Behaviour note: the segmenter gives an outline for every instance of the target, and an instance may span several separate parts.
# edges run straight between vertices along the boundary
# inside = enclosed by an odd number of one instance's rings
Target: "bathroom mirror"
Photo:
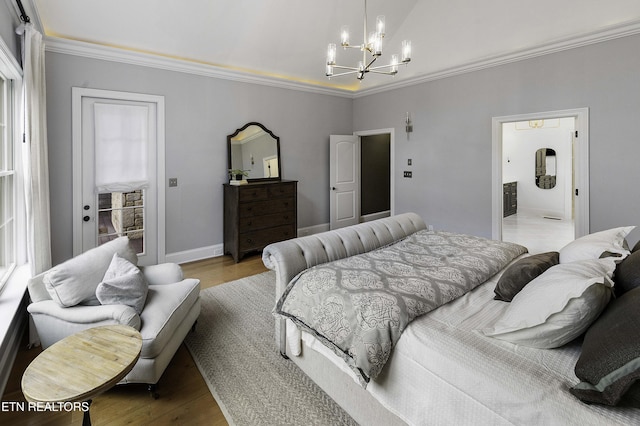
[[[240,170],[244,171],[244,178],[250,181],[275,180],[280,180],[281,172],[279,138],[263,125],[256,122],[251,122],[238,129],[232,134],[227,136],[228,148],[228,170]]]
[[[555,150],[548,148],[539,148],[535,154],[535,180],[537,188],[546,189],[553,189],[556,185],[556,154]]]

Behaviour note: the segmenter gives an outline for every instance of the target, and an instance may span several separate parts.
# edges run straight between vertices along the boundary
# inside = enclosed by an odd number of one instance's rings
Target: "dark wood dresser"
[[[517,182],[503,183],[503,218],[517,213]]]
[[[261,250],[266,246],[271,243],[293,238],[297,236],[297,181],[289,181],[283,180],[252,183],[237,186],[224,183],[224,254],[231,254],[237,263],[247,253]]]

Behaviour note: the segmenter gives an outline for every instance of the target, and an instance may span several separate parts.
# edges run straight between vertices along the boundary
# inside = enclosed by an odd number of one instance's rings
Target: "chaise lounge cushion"
[[[171,284],[149,285],[146,304],[144,309],[140,316],[142,323],[141,332],[143,343],[141,358],[155,358],[164,348],[167,343],[173,336],[175,331],[195,304],[199,296],[200,287],[198,279],[186,279],[177,283]]]
[[[130,247],[128,237],[120,237],[109,242],[87,251],[56,266],[43,275],[43,281],[51,298],[63,307],[71,307],[79,304],[90,305],[100,305],[95,293],[107,270],[115,253],[126,259],[133,264],[137,266],[137,256],[134,250]]]

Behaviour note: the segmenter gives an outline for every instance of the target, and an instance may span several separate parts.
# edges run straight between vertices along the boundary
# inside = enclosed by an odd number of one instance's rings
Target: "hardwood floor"
[[[161,425],[178,424],[201,425],[227,425],[226,421],[187,349],[183,343],[158,382],[159,399],[153,400],[144,385],[129,385],[117,386],[94,399],[90,409],[92,421],[97,425]],[[27,349],[26,337],[15,362],[2,399],[3,403],[0,410],[0,425],[82,425],[83,412],[40,412],[32,411],[22,412],[11,409],[7,402],[25,402],[20,387],[20,383],[23,372],[32,360],[41,352],[40,348]],[[256,274],[266,271],[259,254],[245,258],[237,265],[230,256],[218,257],[181,265],[185,276],[200,279],[202,289]]]

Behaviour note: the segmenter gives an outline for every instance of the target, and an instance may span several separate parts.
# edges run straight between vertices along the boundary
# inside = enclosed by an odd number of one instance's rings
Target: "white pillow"
[[[137,265],[137,256],[134,250],[130,247],[128,237],[120,237],[111,241],[89,250],[52,268],[43,277],[43,281],[48,292],[52,299],[64,307],[74,306],[80,303],[91,305],[98,305],[99,303],[95,296],[96,288],[103,278],[115,252]]]
[[[103,281],[97,286],[96,293],[96,297],[102,305],[111,305],[115,304],[131,306],[139,314],[142,312],[146,299],[148,291],[148,284],[142,272],[138,267],[127,260],[121,257],[117,253],[114,254],[110,265],[105,274]]]
[[[482,330],[485,335],[525,346],[548,349],[562,346],[582,334],[599,315],[611,298],[613,285],[611,278],[616,265],[612,257],[585,261],[579,261],[553,266],[532,281],[515,296],[506,310],[491,329]]]
[[[627,227],[620,227],[594,233],[581,237],[569,243],[560,250],[560,263],[566,263],[575,261],[599,258],[604,252],[616,253],[626,257],[630,252],[624,243],[626,237],[636,226],[629,226]]]

